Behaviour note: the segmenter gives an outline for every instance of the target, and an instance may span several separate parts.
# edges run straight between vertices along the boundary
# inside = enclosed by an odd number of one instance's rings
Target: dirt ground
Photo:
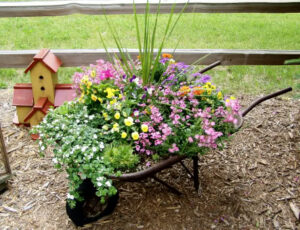
[[[193,187],[193,183],[182,168],[178,165],[159,174],[158,177],[167,181],[181,191],[182,195],[176,195],[160,184],[149,179],[138,183],[127,183],[120,187],[120,199],[117,207],[113,214],[81,229],[181,229],[300,229],[300,225],[291,208],[291,204],[300,207],[300,169],[299,152],[296,146],[300,125],[296,118],[300,108],[300,102],[283,98],[269,100],[256,108],[246,116],[244,124],[241,130],[235,134],[224,150],[212,152],[200,158],[200,172],[201,190],[197,193]],[[65,209],[65,199],[67,191],[67,183],[66,174],[57,172],[52,166],[51,153],[44,158],[39,157],[36,143],[30,139],[26,128],[20,128],[11,124],[15,108],[11,106],[12,90],[0,90],[0,121],[2,125],[12,170],[14,175],[9,182],[9,189],[0,195],[0,229],[77,229],[68,218]],[[239,98],[244,106],[249,104],[255,97],[244,96]],[[185,163],[191,167],[191,162],[187,159]]]

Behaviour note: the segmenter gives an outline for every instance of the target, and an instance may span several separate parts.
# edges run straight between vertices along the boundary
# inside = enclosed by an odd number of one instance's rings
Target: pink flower
[[[189,143],[193,143],[193,141],[194,141],[192,137],[188,137],[188,141]]]

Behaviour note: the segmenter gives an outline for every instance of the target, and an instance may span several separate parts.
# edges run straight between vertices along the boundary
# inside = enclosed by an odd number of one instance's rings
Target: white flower
[[[64,130],[66,126],[64,125],[66,124],[62,124],[61,129],[63,129]]]
[[[75,121],[78,123],[81,121],[78,119]]]
[[[108,187],[111,187],[111,182],[110,181],[106,181],[105,185]]]
[[[94,115],[92,115],[90,116],[89,117],[90,120],[94,119]]]
[[[139,116],[139,111],[134,111],[134,116]]]
[[[69,199],[73,200],[74,198],[74,196],[68,193],[67,195],[67,199]]]
[[[102,183],[98,182],[97,184],[100,188],[102,185]]]
[[[150,95],[152,95],[153,89],[152,88],[148,88],[147,91]]]
[[[95,133],[93,137],[95,139],[97,139],[97,135]]]
[[[83,146],[81,149],[82,152],[85,152],[88,147],[87,146]]]
[[[97,181],[103,181],[104,179],[105,178],[101,176],[97,178]]]
[[[41,146],[42,145],[42,141],[39,141],[39,145]]]
[[[104,143],[102,142],[100,142],[99,147],[101,150],[104,149]]]
[[[45,146],[41,146],[41,150],[44,151],[45,150]]]
[[[93,152],[96,152],[97,150],[98,149],[94,146],[92,149]]]
[[[57,158],[53,158],[52,160],[54,164],[57,164],[58,162]]]
[[[140,79],[136,78],[132,81],[135,82],[136,85],[139,85],[139,80]]]

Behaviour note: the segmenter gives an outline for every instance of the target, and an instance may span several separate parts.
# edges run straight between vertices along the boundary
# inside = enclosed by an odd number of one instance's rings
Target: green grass
[[[215,49],[219,48],[232,49],[283,49],[300,50],[300,14],[184,14],[172,37],[166,44],[165,48],[174,48],[180,38],[178,48],[208,48]],[[71,16],[20,18],[0,18],[0,49],[5,50],[34,49],[48,48],[55,49],[103,48],[100,40],[99,31],[107,42],[108,47],[116,48],[105,21],[104,16],[76,15]],[[212,74],[214,82],[218,83],[226,92],[238,94],[245,93],[255,94],[268,92],[297,84],[293,76],[300,71],[300,66],[235,66],[221,67],[207,73]],[[137,42],[135,37],[134,20],[132,15],[115,15],[109,17],[119,32],[125,47],[132,48],[137,48]],[[29,77],[22,74],[24,69],[0,69],[0,87],[10,87],[17,82],[29,82]],[[60,82],[69,82],[76,68],[60,68],[59,73]],[[163,34],[164,24],[168,16],[162,15],[158,32],[159,36]]]

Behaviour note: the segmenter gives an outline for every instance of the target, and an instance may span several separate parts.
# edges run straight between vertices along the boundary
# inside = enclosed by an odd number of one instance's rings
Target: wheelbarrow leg
[[[196,191],[198,192],[199,188],[199,169],[198,162],[199,158],[198,156],[194,156],[193,158],[192,156],[193,162],[193,171],[194,177],[193,175],[194,182],[194,186]]]
[[[181,195],[182,193],[178,190],[170,185],[164,181],[160,179],[154,175],[150,177],[154,178],[153,179],[165,186],[172,192],[177,195]]]

